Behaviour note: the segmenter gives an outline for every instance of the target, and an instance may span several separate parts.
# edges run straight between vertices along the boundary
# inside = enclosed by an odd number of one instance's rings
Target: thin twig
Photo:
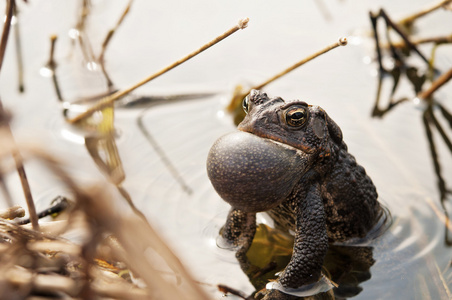
[[[160,146],[151,134],[147,129],[143,122],[143,119],[148,110],[154,106],[153,104],[147,108],[143,110],[137,118],[137,125],[140,130],[153,149],[157,154],[160,158],[162,162],[176,181],[179,184],[183,191],[190,195],[193,191],[185,181],[183,177],[162,148]]]
[[[15,5],[14,7],[14,15],[16,19],[14,34],[16,49],[17,64],[18,70],[18,80],[19,92],[23,93],[25,88],[24,83],[24,68],[22,52],[21,40],[20,36],[19,23],[19,13]]]
[[[402,19],[398,23],[405,26],[409,26],[410,25],[417,19],[428,14],[429,13],[450,3],[452,3],[452,0],[443,0],[433,5]]]
[[[98,61],[100,65],[102,72],[104,75],[106,79],[108,88],[112,88],[113,87],[113,83],[105,69],[105,63],[104,58],[107,47],[108,46],[110,41],[114,34],[122,23],[125,18],[129,12],[132,4],[133,0],[129,0],[129,2],[126,8],[122,14],[120,18],[116,24],[112,29],[110,29],[102,44],[102,47],[101,52],[98,58]]]
[[[369,15],[371,22],[372,25],[374,38],[376,46],[377,58],[379,66],[380,76],[380,80],[382,75],[384,71],[386,71],[383,66],[382,61],[382,56],[380,42],[379,36],[378,34],[377,23],[379,15],[371,12],[369,12]],[[390,43],[389,46],[391,46]]]
[[[419,93],[417,96],[417,98],[425,100],[429,98],[432,94],[446,83],[452,78],[452,68],[445,73],[444,73],[434,81],[428,89]]]
[[[429,63],[427,58],[423,55],[417,47],[413,44],[408,36],[400,26],[394,22],[392,20],[389,16],[384,9],[381,9],[379,13],[380,16],[383,17],[386,22],[386,24],[397,32],[407,45],[409,47],[417,53],[427,64]]]
[[[306,63],[319,56],[329,51],[338,47],[339,46],[343,46],[347,45],[347,39],[345,38],[341,38],[336,42],[311,55],[305,58],[288,68],[272,77],[266,81],[257,86],[256,85],[253,89],[257,90],[261,89],[268,84],[285,75],[295,69]]]
[[[7,43],[11,26],[12,16],[13,18],[15,4],[15,0],[9,0],[7,1],[6,12],[6,17],[4,21],[4,23],[2,35],[0,41],[0,70],[1,70],[3,63],[6,50]]]
[[[447,194],[447,190],[446,183],[441,173],[441,166],[439,160],[437,149],[435,143],[431,126],[433,126],[431,123],[434,121],[432,119],[433,113],[430,105],[429,108],[424,111],[422,119],[423,121],[429,147],[433,163],[435,173],[437,178],[437,182],[440,193],[440,197],[441,203],[443,206]]]
[[[85,61],[89,64],[95,61],[95,56],[93,52],[91,44],[85,32],[87,20],[90,13],[90,4],[88,0],[83,0],[82,6],[80,14],[80,18],[76,26],[78,33],[77,37]]]
[[[451,141],[443,128],[433,113],[432,111],[431,113],[430,120],[431,120],[438,131],[438,132],[442,138],[449,150],[452,155],[452,141]]]
[[[21,206],[17,205],[15,206],[13,206],[5,210],[1,210],[0,213],[0,218],[7,219],[11,220],[19,217],[23,217],[25,215],[25,211],[24,210]]]
[[[216,44],[237,31],[246,28],[249,20],[247,17],[246,19],[240,20],[238,24],[219,36],[214,39],[197,50],[193,52],[179,60],[173,63],[154,74],[149,76],[137,83],[130,87],[112,94],[112,95],[101,100],[95,105],[87,110],[87,111],[71,119],[67,120],[70,123],[77,123],[85,118],[90,116],[95,112],[107,106],[111,105],[115,101],[139,87],[152,80],[158,77],[183,63],[204,51]]]
[[[57,35],[53,35],[50,37],[51,45],[50,50],[48,64],[47,62],[47,67],[51,70],[52,76],[52,80],[57,97],[60,102],[64,101],[63,100],[63,99],[57,78],[56,72],[57,64],[54,58],[55,47],[57,39]]]
[[[29,211],[30,219],[32,226],[33,230],[39,230],[38,218],[35,207],[33,198],[23,163],[22,158],[18,150],[13,153],[13,156],[17,167],[17,171],[21,182],[22,187],[27,204]],[[12,139],[12,134],[11,137]]]
[[[12,151],[13,158],[14,158],[17,170],[21,183],[24,194],[27,204],[32,225],[34,230],[39,230],[38,217],[37,219],[36,211],[29,184],[27,178],[23,164],[21,156],[17,149]],[[8,0],[6,8],[6,18],[4,23],[2,35],[0,41],[0,71],[2,66],[4,59],[6,47],[11,26],[11,22],[12,18],[14,12],[15,0]],[[15,144],[11,129],[8,122],[0,122],[3,123],[10,141]],[[5,113],[1,100],[0,102],[0,119],[3,119],[5,117]]]
[[[429,37],[423,38],[413,39],[412,42],[413,45],[419,45],[428,43],[441,44],[452,43],[452,35],[448,35],[446,36]],[[396,42],[398,43],[393,43],[392,46],[396,48],[402,48],[406,46],[407,45],[403,42]],[[391,45],[387,44],[382,47],[387,48]]]
[[[232,111],[235,109],[245,96],[249,94],[251,90],[256,89],[254,90],[259,90],[270,83],[276,80],[290,72],[295,69],[310,61],[319,56],[339,46],[343,46],[347,45],[347,40],[344,36],[336,42],[324,48],[305,58],[286,69],[270,78],[264,82],[249,89],[243,92],[241,91],[236,95],[235,95],[230,103],[227,108],[228,111]]]

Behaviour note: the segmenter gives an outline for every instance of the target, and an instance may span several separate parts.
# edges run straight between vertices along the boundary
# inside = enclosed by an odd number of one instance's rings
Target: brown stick
[[[17,205],[4,210],[1,210],[0,213],[0,218],[6,219],[10,219],[9,220],[17,218],[22,217],[26,214],[25,213],[24,209],[20,206]]]
[[[424,100],[428,99],[432,94],[446,83],[452,78],[452,68],[445,73],[444,73],[434,81],[428,89],[419,93],[418,92],[417,98]]]
[[[64,101],[63,100],[63,99],[57,78],[56,71],[57,65],[54,58],[55,47],[57,39],[57,35],[51,35],[50,39],[51,43],[49,58],[47,65],[47,67],[51,70],[52,74],[52,80],[57,97],[60,102]]]
[[[303,59],[302,60],[283,71],[277,74],[261,84],[253,88],[254,89],[258,90],[262,88],[266,85],[270,83],[302,65],[323,54],[339,46],[343,46],[347,45],[347,39],[345,38],[340,38],[339,41],[332,44],[313,54]]]
[[[30,218],[34,230],[39,230],[39,226],[34,203],[28,181],[26,175],[21,156],[18,150],[14,150],[12,155],[15,161],[16,166],[22,186],[24,194],[27,204],[29,210]],[[2,66],[6,49],[9,34],[10,30],[12,17],[14,12],[15,2],[14,0],[8,0],[6,8],[6,18],[4,23],[2,35],[0,41],[0,71]],[[3,121],[2,119],[5,118],[5,112],[3,108],[2,102],[0,100],[0,118],[3,124],[12,143],[15,143],[14,140],[11,129],[8,123]]]
[[[324,48],[305,58],[286,69],[281,72],[270,78],[264,82],[245,91],[240,90],[242,89],[237,90],[233,97],[233,98],[229,104],[226,109],[231,112],[236,108],[246,95],[250,93],[252,89],[260,90],[261,89],[268,84],[276,80],[304,64],[325,53],[339,46],[343,46],[347,45],[347,40],[344,36],[336,42]]]
[[[18,73],[18,83],[19,91],[20,93],[24,92],[25,88],[24,81],[24,68],[22,50],[21,38],[20,34],[19,23],[20,25],[19,18],[19,13],[15,5],[14,8],[14,15],[16,19],[16,21],[14,33],[14,37],[16,48],[16,54]]]
[[[98,58],[98,61],[101,67],[102,72],[106,79],[108,88],[112,88],[113,87],[113,83],[105,69],[105,60],[104,58],[107,47],[113,36],[129,12],[132,4],[133,0],[129,0],[129,2],[126,8],[120,17],[115,26],[111,29],[109,31],[102,44],[102,47],[101,52]]]
[[[415,39],[412,40],[412,44],[415,45],[419,45],[429,43],[433,43],[438,45],[441,44],[452,43],[452,34],[447,36],[427,37],[423,38]],[[402,40],[401,42],[393,43],[392,46],[396,48],[401,48],[406,46],[406,45]],[[388,44],[383,45],[384,48],[388,48],[391,46]]]
[[[67,120],[70,123],[77,123],[85,118],[90,116],[95,112],[107,106],[111,105],[115,101],[139,87],[152,80],[158,77],[183,63],[204,51],[241,29],[246,28],[249,20],[247,17],[246,19],[240,20],[238,24],[227,31],[201,47],[197,50],[191,53],[179,60],[175,62],[155,73],[149,76],[137,83],[130,87],[123,90],[117,92],[101,100],[95,105],[90,108],[85,112],[71,119]]]
[[[416,19],[426,15],[427,14],[439,8],[452,2],[452,0],[443,0],[431,6],[402,19],[398,23],[402,25],[408,25],[414,22]]]

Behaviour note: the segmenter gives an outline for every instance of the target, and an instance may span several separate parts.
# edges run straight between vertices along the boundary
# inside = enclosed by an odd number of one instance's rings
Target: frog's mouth
[[[251,129],[244,126],[241,126],[237,129],[243,132],[249,133],[258,137],[275,143],[281,146],[291,150],[296,150],[298,154],[303,155],[310,155],[316,153],[316,148],[305,145],[294,139],[293,142],[289,139],[278,138],[267,133],[267,130]]]
[[[226,135],[217,140],[210,150],[207,160],[207,173],[215,189],[222,198],[232,206],[247,212],[260,212],[274,208],[287,198],[301,178],[310,167],[310,155],[298,149],[271,139],[262,138],[248,132],[238,131]]]
[[[311,152],[313,152],[313,150],[311,149],[305,149],[308,151],[304,151],[295,147],[284,143],[285,142],[280,141],[270,138],[261,137],[269,142],[277,144],[280,147],[286,150],[286,151],[290,151],[294,153],[294,154],[298,156],[303,160],[310,161],[310,159],[308,158],[312,157]]]

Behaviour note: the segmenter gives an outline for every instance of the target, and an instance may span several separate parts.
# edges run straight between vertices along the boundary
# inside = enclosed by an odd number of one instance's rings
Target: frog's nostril
[[[253,95],[251,96],[256,95],[260,93],[259,90],[253,89],[250,91],[250,95]]]
[[[251,101],[255,101],[258,96],[259,96],[260,92],[259,90],[252,89],[249,94],[249,98]]]

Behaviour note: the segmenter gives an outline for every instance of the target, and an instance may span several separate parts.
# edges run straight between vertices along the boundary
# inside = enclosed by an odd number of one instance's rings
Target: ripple
[[[243,278],[243,274],[235,258],[234,251],[219,248],[219,231],[225,222],[229,206],[216,194],[207,177],[205,166],[207,154],[214,141],[223,134],[235,130],[227,115],[220,113],[219,97],[212,98],[156,107],[148,111],[143,117],[143,124],[193,192],[188,195],[171,174],[155,150],[138,131],[121,148],[127,169],[128,183],[132,187],[135,201],[168,240],[177,241],[172,244],[194,271],[208,282]],[[411,192],[402,189],[401,194],[393,195],[386,193],[385,202],[393,215],[393,222],[384,223],[365,244],[347,245],[351,247],[368,246],[372,248],[372,253],[375,263],[371,269],[371,280],[360,283],[364,290],[358,296],[369,299],[381,298],[383,294],[390,297],[398,293],[401,287],[415,284],[419,277],[432,281],[435,275],[431,275],[429,265],[432,258],[441,269],[448,265],[448,261],[451,257],[450,252],[444,245],[444,224],[439,221],[433,209],[426,203],[426,199],[421,192]],[[258,223],[270,223],[266,216],[258,214]],[[405,299],[409,299],[411,291],[408,295]]]

